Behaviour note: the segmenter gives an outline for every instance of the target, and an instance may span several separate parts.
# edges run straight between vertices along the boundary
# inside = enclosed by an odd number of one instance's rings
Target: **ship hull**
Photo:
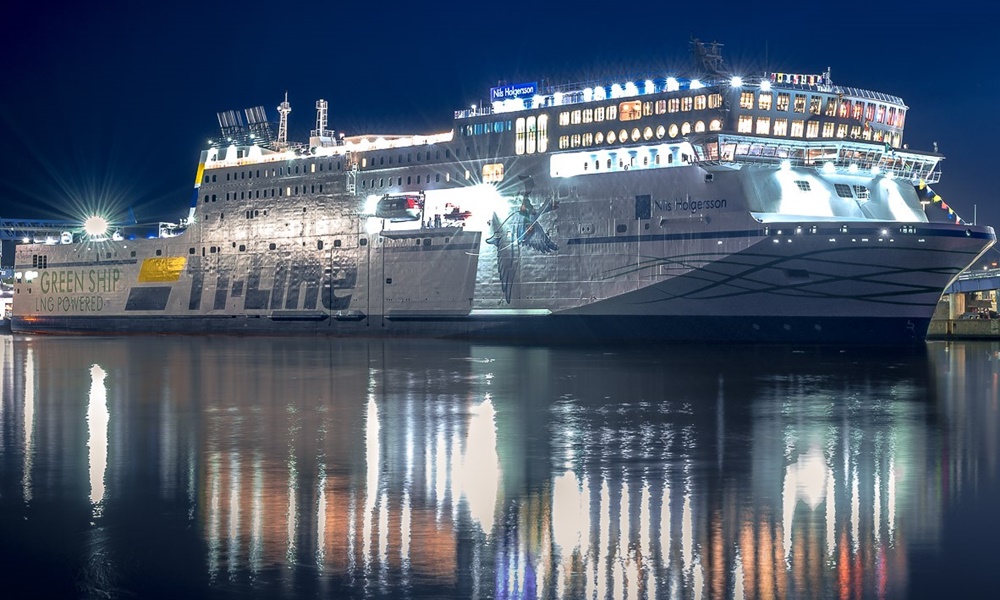
[[[836,224],[806,224],[741,241],[744,249],[728,253],[700,251],[671,254],[666,241],[659,254],[645,259],[644,268],[616,278],[609,276],[605,297],[584,299],[557,310],[539,308],[547,303],[536,299],[513,308],[503,300],[486,309],[483,297],[475,306],[475,274],[481,258],[469,248],[486,244],[470,233],[440,250],[453,261],[441,256],[432,261],[410,260],[401,271],[411,273],[414,302],[397,301],[391,310],[376,310],[387,303],[387,288],[358,290],[362,299],[336,306],[336,285],[314,286],[335,288],[332,295],[305,309],[302,298],[291,306],[288,286],[261,291],[280,309],[249,312],[244,309],[203,314],[170,308],[188,306],[194,287],[179,276],[174,296],[179,302],[154,312],[136,304],[137,291],[164,287],[123,286],[90,314],[15,314],[13,330],[36,333],[219,333],[295,335],[452,337],[554,343],[593,341],[646,342],[763,342],[859,344],[909,344],[922,342],[942,289],[994,241],[991,228],[925,224],[906,235],[881,235],[883,223],[841,234]],[[699,266],[674,275],[659,267],[696,260]],[[463,287],[450,293],[451,303],[429,299],[459,280]],[[723,234],[703,240],[702,248],[718,247],[736,235]],[[578,295],[581,289],[563,281],[558,296]],[[198,289],[209,302],[224,289]],[[366,280],[382,282],[387,266],[376,274],[367,273]],[[49,291],[65,291],[66,283],[61,281]],[[113,305],[140,310],[114,311]],[[623,239],[622,244],[644,243],[640,240]],[[308,284],[298,296],[308,299]],[[622,271],[610,261],[609,272]]]

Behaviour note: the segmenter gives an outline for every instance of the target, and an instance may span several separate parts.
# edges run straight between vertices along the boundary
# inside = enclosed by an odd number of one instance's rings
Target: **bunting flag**
[[[955,212],[942,198],[939,194],[935,193],[931,187],[927,184],[925,180],[920,179],[917,185],[919,191],[918,196],[920,196],[922,203],[930,203],[939,204],[942,210],[947,211],[949,219],[954,219],[961,224],[961,218]]]

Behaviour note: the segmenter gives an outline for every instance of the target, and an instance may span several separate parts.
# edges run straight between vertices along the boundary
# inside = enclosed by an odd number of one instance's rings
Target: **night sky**
[[[0,218],[76,219],[96,209],[123,214],[131,207],[139,221],[176,220],[186,213],[200,150],[218,133],[216,111],[263,105],[272,121],[286,89],[292,106],[289,139],[305,142],[314,123],[316,98],[330,102],[330,127],[348,135],[371,133],[430,133],[451,130],[453,111],[485,99],[498,80],[566,83],[590,80],[621,81],[653,75],[690,74],[689,38],[724,42],[723,54],[732,70],[750,75],[768,71],[820,73],[830,66],[834,83],[900,95],[909,107],[904,140],[912,149],[930,150],[935,140],[946,159],[937,192],[968,222],[978,206],[978,222],[1000,226],[1000,210],[992,196],[998,175],[992,146],[998,136],[1000,38],[992,28],[1000,10],[984,2],[746,2],[734,10],[730,3],[678,2],[574,2],[526,3],[468,2],[229,2],[171,3],[171,7],[113,1],[102,3],[68,3],[64,6],[11,3],[4,8],[5,35],[0,36],[3,82],[0,86]]]

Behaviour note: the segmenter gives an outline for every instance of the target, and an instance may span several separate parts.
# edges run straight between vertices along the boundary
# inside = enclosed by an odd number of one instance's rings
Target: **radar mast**
[[[278,135],[276,146],[279,150],[287,149],[288,145],[287,138],[287,125],[288,115],[291,111],[290,103],[288,101],[287,91],[286,90],[284,101],[276,108],[280,115]]]

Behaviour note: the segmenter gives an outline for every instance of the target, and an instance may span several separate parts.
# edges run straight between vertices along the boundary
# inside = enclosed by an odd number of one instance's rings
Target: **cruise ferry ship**
[[[909,149],[903,139],[908,106],[892,94],[834,84],[830,72],[735,74],[724,65],[719,44],[694,43],[696,66],[688,73],[573,85],[501,84],[489,90],[489,100],[455,112],[452,130],[428,135],[339,135],[327,129],[328,104],[320,99],[309,144],[288,141],[289,101],[280,103],[277,135],[272,135],[262,107],[218,114],[224,137],[201,153],[187,218],[146,238],[122,228],[64,235],[63,243],[18,245],[12,328],[20,332],[231,332],[507,338],[532,340],[759,341],[897,343],[922,341],[943,288],[996,241],[993,228],[933,217],[930,187],[939,181],[941,154]]]

